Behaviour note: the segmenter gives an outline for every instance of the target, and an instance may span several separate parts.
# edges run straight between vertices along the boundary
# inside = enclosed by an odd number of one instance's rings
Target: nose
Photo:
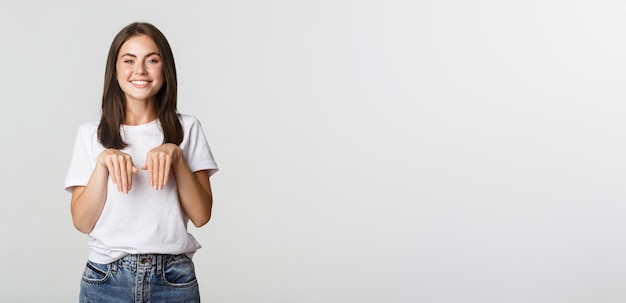
[[[135,67],[135,74],[145,74],[146,72],[146,71],[145,67],[143,63],[137,63]]]

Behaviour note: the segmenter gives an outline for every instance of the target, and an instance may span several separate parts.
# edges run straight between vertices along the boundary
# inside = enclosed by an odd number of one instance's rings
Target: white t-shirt
[[[133,175],[131,190],[126,194],[120,193],[109,177],[105,207],[93,229],[89,234],[91,251],[88,259],[97,263],[109,263],[119,259],[128,254],[155,253],[164,254],[178,254],[185,253],[191,256],[201,246],[187,230],[188,219],[180,205],[173,171],[162,190],[156,191],[148,184],[147,171],[142,170],[148,151],[162,144],[163,135],[159,122],[156,120],[146,124],[133,126],[123,125],[121,129],[122,139],[129,145],[121,151],[130,155],[139,172]],[[105,149],[98,141],[97,130],[99,121],[82,124],[78,132],[67,176],[64,184],[67,191],[71,192],[74,186],[86,186],[95,167],[98,155]],[[208,170],[210,176],[218,170],[200,123],[194,116],[178,115],[184,131],[184,138],[180,146],[191,171]]]

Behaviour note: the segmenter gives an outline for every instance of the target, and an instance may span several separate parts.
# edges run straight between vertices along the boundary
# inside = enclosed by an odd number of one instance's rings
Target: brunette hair
[[[116,35],[111,44],[108,55],[105,72],[104,90],[102,100],[102,113],[98,131],[98,138],[101,144],[107,148],[121,149],[127,146],[120,135],[120,128],[125,118],[125,96],[118,83],[116,77],[117,72],[116,65],[121,46],[130,38],[142,35],[150,37],[155,43],[161,56],[164,78],[164,84],[155,96],[155,108],[164,136],[163,143],[173,143],[178,145],[182,142],[184,134],[181,124],[178,118],[177,105],[177,79],[174,58],[170,45],[164,35],[153,25],[148,23],[136,22],[125,27]]]

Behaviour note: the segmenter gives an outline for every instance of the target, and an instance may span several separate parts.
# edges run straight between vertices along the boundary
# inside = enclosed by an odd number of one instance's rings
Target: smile
[[[137,81],[132,81],[130,82],[134,85],[141,86],[146,85],[150,83],[149,81],[145,81],[135,80]]]

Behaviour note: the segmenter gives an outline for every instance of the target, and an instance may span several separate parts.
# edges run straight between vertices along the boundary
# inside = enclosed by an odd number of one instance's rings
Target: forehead
[[[157,46],[153,39],[146,35],[140,35],[138,36],[134,36],[125,41],[122,45],[118,54],[120,56],[128,54],[139,56],[154,53],[160,53]]]

